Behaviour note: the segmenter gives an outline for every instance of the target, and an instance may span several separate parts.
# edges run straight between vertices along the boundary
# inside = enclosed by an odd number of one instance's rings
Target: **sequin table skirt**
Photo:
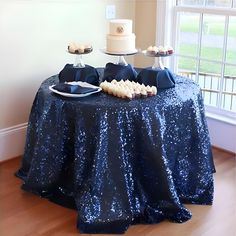
[[[76,209],[78,213],[77,227],[81,233],[124,233],[131,224],[154,224],[166,219],[179,223],[187,221],[192,217],[190,211],[184,207],[183,203],[204,204],[212,204],[213,196],[213,176],[214,168],[208,131],[204,111],[204,107],[200,89],[193,81],[180,77],[176,77],[176,87],[165,90],[159,90],[157,96],[129,101],[110,96],[101,92],[84,98],[72,98],[62,97],[51,92],[47,87],[58,82],[58,76],[53,76],[43,82],[35,98],[29,119],[25,151],[21,167],[16,174],[23,180],[22,189],[34,193],[64,206]]]

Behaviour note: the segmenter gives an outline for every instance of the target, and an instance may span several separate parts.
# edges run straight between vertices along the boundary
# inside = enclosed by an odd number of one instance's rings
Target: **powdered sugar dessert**
[[[91,45],[87,44],[79,44],[72,42],[73,43],[69,43],[68,48],[68,52],[74,54],[81,54],[88,53],[92,52],[93,49]]]
[[[161,56],[170,55],[174,53],[174,51],[172,47],[168,46],[162,47],[164,46],[149,46],[145,52],[147,55],[154,56]]]
[[[154,86],[145,86],[144,84],[140,84],[136,82],[127,80],[115,81],[117,80],[113,80],[110,82],[105,81],[100,84],[100,86],[104,92],[117,97],[125,99],[131,99],[143,97],[144,98],[149,96],[153,96],[157,94],[157,88]]]

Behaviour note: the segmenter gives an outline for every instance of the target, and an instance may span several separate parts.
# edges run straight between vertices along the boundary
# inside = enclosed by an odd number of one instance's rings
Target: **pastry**
[[[146,49],[146,53],[153,56],[156,56],[161,55],[159,56],[170,55],[174,53],[174,52],[173,48],[169,46],[164,46],[166,47],[161,46],[157,47],[158,46],[150,46]]]
[[[79,54],[88,53],[92,52],[93,49],[92,46],[87,44],[88,45],[79,44],[72,42],[73,43],[69,43],[68,47],[67,47],[69,52],[75,54]]]
[[[157,88],[154,86],[150,87],[149,85],[147,86],[143,85],[145,84],[140,84],[133,81],[132,82],[128,80],[123,80],[119,81],[113,80],[110,82],[105,81],[100,84],[100,86],[103,91],[109,94],[123,99],[127,99],[131,100],[131,99],[143,97],[144,98],[148,96],[152,96],[157,94]]]
[[[146,98],[147,97],[147,93],[145,89],[141,89],[141,97]]]
[[[151,87],[152,91],[152,94],[155,95],[157,94],[157,88],[154,86]]]
[[[148,84],[147,88],[146,86],[147,96],[152,96],[153,94],[152,89]]]

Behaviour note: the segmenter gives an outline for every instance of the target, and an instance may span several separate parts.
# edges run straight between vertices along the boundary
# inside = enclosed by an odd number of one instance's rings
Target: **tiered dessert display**
[[[142,51],[144,55],[151,57],[157,57],[157,59],[155,59],[155,62],[153,66],[152,65],[152,69],[159,69],[164,70],[165,67],[164,66],[162,60],[163,57],[171,56],[174,52],[173,48],[169,46],[164,46],[166,47],[161,46],[157,47],[158,46],[149,46],[146,50]]]
[[[109,22],[109,34],[107,34],[106,39],[106,49],[101,51],[109,55],[119,56],[118,57],[118,63],[116,64],[123,65],[127,65],[127,63],[124,58],[124,56],[133,55],[137,53],[138,51],[135,47],[135,39],[136,37],[134,33],[132,33],[132,20],[124,19],[114,19]]]
[[[135,35],[132,31],[132,20],[126,19],[114,19],[109,22],[109,32],[106,36],[106,48],[102,51],[109,55],[113,55],[118,56],[118,63],[107,63],[105,67],[102,79],[105,82],[102,82],[99,89],[107,93],[117,97],[131,99],[156,95],[158,88],[164,89],[175,87],[175,81],[171,71],[164,67],[161,59],[162,57],[171,56],[174,52],[173,47],[154,46],[150,46],[145,50],[141,52],[145,55],[152,57],[157,57],[155,64],[150,68],[145,68],[138,73],[133,66],[129,64],[125,61],[124,56],[139,53],[135,46]],[[97,70],[93,67],[85,64],[82,59],[82,55],[90,53],[94,50],[91,45],[72,43],[68,44],[68,53],[76,55],[74,64],[67,64],[59,74],[59,79],[60,83],[72,82],[76,81],[76,84],[73,84],[73,89],[71,84],[63,84],[62,88],[60,87],[54,87],[61,93],[65,94],[65,91],[75,97],[86,96],[91,93],[85,91],[82,95],[81,88],[76,87],[87,87],[83,84],[77,84],[77,81],[85,82],[99,87],[99,75]],[[69,86],[71,90],[67,90]]]
[[[68,46],[68,53],[73,54],[75,54],[76,55],[75,60],[73,66],[73,67],[78,68],[84,68],[85,66],[85,65],[82,59],[82,55],[85,54],[91,53],[93,50],[92,46],[90,45],[84,45],[80,44],[80,45],[76,43],[70,43]]]

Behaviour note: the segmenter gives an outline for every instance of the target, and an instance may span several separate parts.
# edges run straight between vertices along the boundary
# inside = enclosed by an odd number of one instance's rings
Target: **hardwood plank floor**
[[[75,236],[80,235],[76,228],[76,221],[77,215],[76,211],[59,206],[39,197],[21,190],[20,187],[22,183],[20,179],[14,177],[14,172],[20,167],[20,158],[16,158],[0,164],[0,236],[55,236]],[[236,159],[234,155],[217,149],[213,149],[215,163],[217,172],[214,176],[215,180],[215,189],[214,202],[213,206],[186,205],[193,215],[192,219],[182,224],[173,223],[166,221],[153,225],[143,225],[131,226],[124,235],[127,236],[215,236],[236,236]]]

